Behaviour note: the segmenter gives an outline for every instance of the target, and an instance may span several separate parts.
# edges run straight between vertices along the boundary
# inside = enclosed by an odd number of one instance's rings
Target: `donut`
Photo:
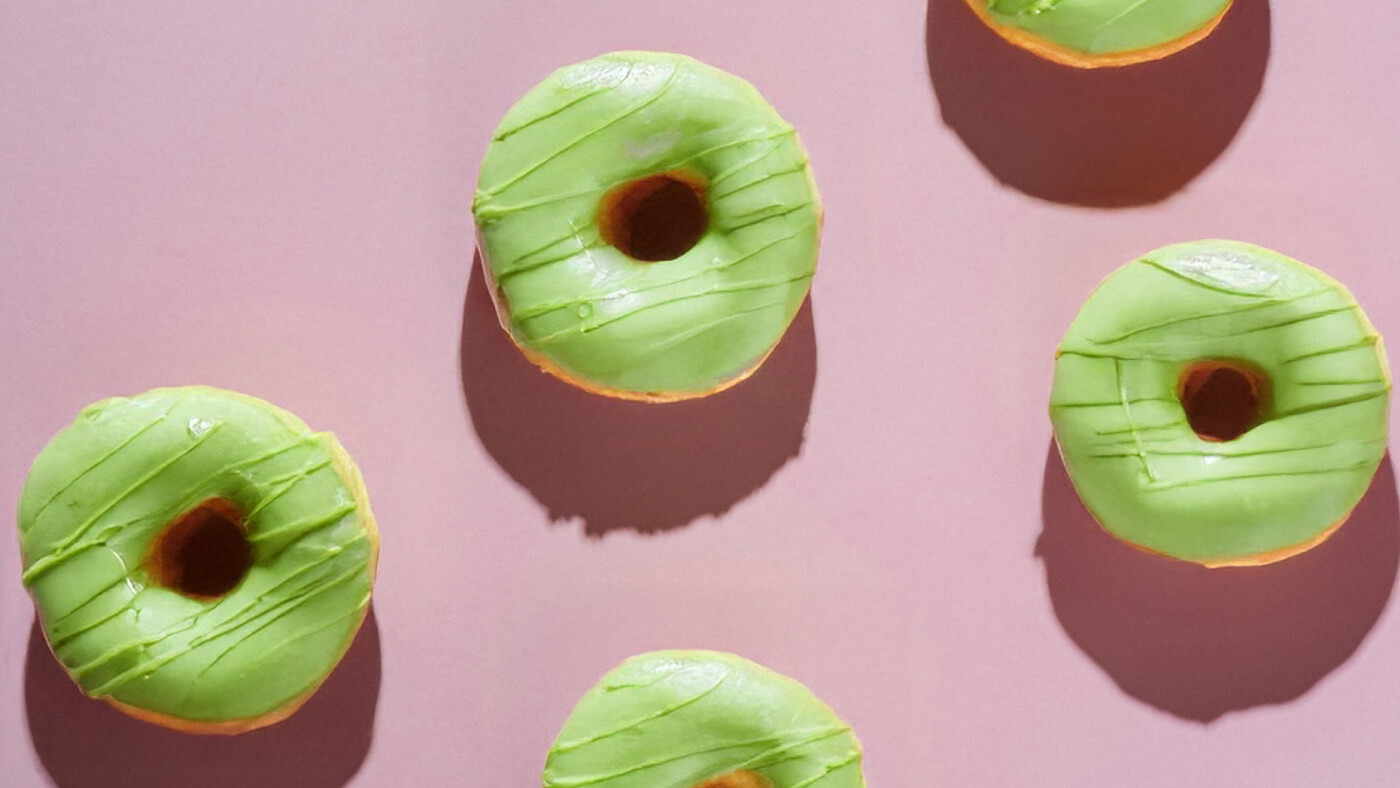
[[[1004,39],[1051,61],[1079,68],[1123,66],[1159,59],[1180,51],[1206,38],[1217,27],[1234,0],[965,0],[979,18]]]
[[[377,562],[378,534],[358,469],[331,433],[314,433],[295,416],[257,398],[208,387],[183,387],[103,400],[84,409],[36,458],[21,494],[18,522],[24,581],[35,603],[40,625],[52,651],[84,693],[137,718],[185,732],[235,734],[272,724],[292,714],[321,684],[350,645],[366,613]]]
[[[548,756],[543,781],[545,788],[864,788],[861,747],[850,727],[800,683],[733,654],[705,651],[659,651],[633,656],[605,676],[584,696],[565,723]]]
[[[794,131],[748,82],[683,55],[619,51],[560,69],[528,93],[506,114],[484,156],[473,206],[481,254],[501,324],[527,358],[546,371],[587,391],[627,399],[660,402],[702,397],[734,385],[755,372],[782,337],[806,297],[817,261],[822,211],[805,152]]]
[[[1072,484],[1091,513],[1110,534],[1147,551],[1212,567],[1268,564],[1316,547],[1343,523],[1368,487],[1386,449],[1390,376],[1380,337],[1346,287],[1315,269],[1268,249],[1236,241],[1206,240],[1163,247],[1117,269],[1087,300],[1058,348],[1050,410],[1055,436]]]

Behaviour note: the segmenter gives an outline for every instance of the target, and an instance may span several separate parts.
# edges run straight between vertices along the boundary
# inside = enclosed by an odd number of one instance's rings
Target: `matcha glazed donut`
[[[567,721],[549,755],[543,778],[543,788],[864,788],[860,747],[851,729],[805,687],[795,681],[735,655],[705,651],[660,651],[632,657],[606,676],[583,697]]]
[[[1320,543],[1345,521],[1368,487],[1386,449],[1390,379],[1380,337],[1345,287],[1316,270],[1265,248],[1232,241],[1199,241],[1160,248],[1112,273],[1085,304],[1059,348],[1050,408],[1055,435],[1072,482],[1089,510],[1106,530],[1131,544],[1167,556],[1213,566],[1265,564],[1295,555]]]
[[[210,387],[157,389],[135,397],[108,399],[88,407],[37,456],[21,496],[18,518],[24,580],[36,604],[40,624],[55,655],[84,692],[138,718],[188,732],[233,734],[272,724],[290,715],[314,692],[347,650],[367,611],[378,552],[378,535],[358,469],[330,433],[312,433],[297,417],[258,399]]]
[[[704,396],[734,385],[755,371],[781,338],[807,294],[816,265],[822,213],[806,155],[794,131],[749,83],[685,56],[622,51],[563,68],[532,90],[504,117],[485,156],[473,208],[485,267],[502,326],[531,361],[567,381],[595,393],[646,401],[670,401]]]
[[[1055,62],[1081,68],[1130,65],[1162,58],[1180,51],[1202,40],[1212,32],[1232,5],[1233,0],[966,0],[975,13],[998,34],[1008,41]]]

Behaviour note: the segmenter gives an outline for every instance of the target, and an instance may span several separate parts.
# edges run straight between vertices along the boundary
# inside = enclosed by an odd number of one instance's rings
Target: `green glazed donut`
[[[779,341],[806,296],[816,264],[822,215],[808,160],[793,128],[745,81],[682,55],[619,51],[557,70],[516,104],[503,119],[483,160],[474,206],[480,246],[502,324],[525,355],[542,368],[584,389],[623,398],[660,402],[699,397],[727,388],[753,373]]]
[[[864,788],[860,745],[848,726],[801,684],[735,655],[704,651],[663,651],[634,656],[606,676],[583,698],[565,724],[550,753],[544,773],[543,788]]]
[[[1110,275],[1081,309],[1058,350],[1051,405],[1053,427],[1069,476],[1087,507],[1109,533],[1145,550],[1210,566],[1263,564],[1293,556],[1320,543],[1344,522],[1365,491],[1386,449],[1390,380],[1380,338],[1348,290],[1319,271],[1267,249],[1233,241],[1209,240],[1162,247]]]
[[[207,387],[157,389],[138,396],[107,399],[90,406],[50,442],[34,462],[20,500],[18,523],[25,583],[34,599],[43,632],[58,659],[84,692],[138,718],[194,733],[238,733],[283,720],[314,692],[346,651],[367,612],[377,558],[378,536],[359,472],[332,434],[312,432],[294,415],[252,397]]]
[[[1179,51],[1203,39],[1212,32],[1232,5],[1233,0],[966,0],[979,17],[1006,40],[1056,62],[1082,68],[1128,65],[1158,59]]]

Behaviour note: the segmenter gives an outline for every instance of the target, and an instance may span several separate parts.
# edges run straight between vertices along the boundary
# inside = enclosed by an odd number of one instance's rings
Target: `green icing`
[[[638,393],[703,393],[751,369],[778,342],[806,296],[817,259],[821,212],[805,154],[792,127],[745,81],[682,55],[622,51],[560,69],[525,96],[504,118],[484,159],[474,205],[482,250],[505,307],[514,340],[571,375],[600,387]],[[648,176],[681,169],[707,182],[708,231],[694,247],[677,259],[660,262],[635,261],[602,240],[597,221],[601,199],[611,188]]]
[[[1346,288],[1311,267],[1263,248],[1233,241],[1201,241],[1162,248],[1112,273],[1086,303],[1060,346],[1051,401],[1052,421],[1066,466],[1082,499],[1106,529],[1129,542],[1179,558],[1215,564],[1307,544],[1343,519],[1364,494],[1386,448],[1389,375],[1379,337]],[[1181,373],[1190,362],[1214,359],[1248,362],[1268,375],[1271,391],[1259,425],[1231,442],[1207,442],[1189,427],[1177,390]]]
[[[360,505],[358,474],[330,433],[313,433],[294,416],[254,398],[205,387],[158,389],[135,397],[110,399],[89,406],[35,460],[21,497],[18,520],[24,576],[55,655],[87,694],[199,723],[243,720],[272,712],[314,688],[336,664],[357,631],[369,603],[375,552],[370,535],[372,513]],[[155,538],[172,520],[206,500],[220,497],[236,503],[244,514],[255,563],[240,585],[219,600],[201,601],[154,584],[142,565]]]
[[[1203,27],[1229,7],[1233,0],[986,0],[987,11],[995,22],[1015,28],[1065,48],[1089,55],[1120,54],[1157,47],[1187,36]]]
[[[583,698],[565,724],[550,753],[544,773],[543,788],[692,788],[717,777],[743,770],[763,776],[776,788],[864,788],[860,745],[848,726],[801,684],[735,655],[701,651],[663,651],[634,656],[606,676]]]

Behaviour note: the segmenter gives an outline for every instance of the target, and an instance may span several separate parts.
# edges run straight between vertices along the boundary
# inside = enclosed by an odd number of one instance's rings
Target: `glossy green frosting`
[[[634,656],[603,678],[577,705],[550,752],[543,779],[544,788],[692,788],[712,779],[741,770],[762,775],[776,788],[862,788],[861,747],[849,727],[800,683],[737,656],[707,651],[663,651]]]
[[[198,722],[240,721],[273,712],[315,688],[337,663],[356,633],[369,603],[375,553],[370,512],[360,501],[358,474],[330,433],[313,433],[295,416],[254,398],[206,387],[157,389],[138,396],[109,399],[86,408],[36,458],[21,497],[18,521],[25,582],[36,602],[41,625],[57,657],[88,696],[110,698],[141,709]],[[210,498],[227,498],[243,511],[255,562],[240,585],[219,600],[202,601],[154,584],[142,565],[156,536],[173,520]]]
[[[1345,287],[1312,268],[1264,248],[1237,242],[1211,240],[1164,247],[1120,268],[1088,299],[1060,346],[1051,401],[1052,422],[1067,469],[1082,499],[1104,527],[1125,540],[1164,554],[1203,563],[1220,563],[1304,545],[1344,519],[1365,492],[1386,448],[1390,377],[1378,335]],[[1188,363],[1216,359],[1246,362],[1267,374],[1271,390],[1259,425],[1231,442],[1206,442],[1193,432],[1178,397],[1179,378]]]
[[[1229,7],[1233,0],[985,0],[988,13],[995,22],[1018,29],[1063,48],[1090,55],[1119,54],[1152,48],[1173,42],[1200,29]]]
[[[573,377],[600,388],[637,393],[703,393],[750,370],[778,342],[806,295],[817,259],[821,212],[805,153],[792,127],[745,81],[682,55],[621,51],[563,68],[528,93],[504,117],[484,158],[474,206],[481,247],[516,342]],[[602,197],[615,186],[678,169],[707,183],[704,196],[710,215],[709,229],[695,246],[676,260],[638,262],[602,240],[597,221]]]

